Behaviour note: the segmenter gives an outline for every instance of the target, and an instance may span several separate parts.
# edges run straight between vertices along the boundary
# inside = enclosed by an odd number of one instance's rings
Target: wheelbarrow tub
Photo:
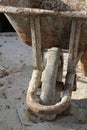
[[[77,0],[79,1],[74,0],[72,3],[72,0],[64,0],[60,1],[62,0],[57,1],[58,6],[54,7],[51,6],[56,4],[56,0],[53,1],[51,0],[48,4],[46,0],[41,1],[41,0],[19,0],[2,0],[0,3],[0,12],[1,12],[5,13],[8,19],[13,26],[16,31],[22,40],[22,41],[28,45],[31,45],[31,38],[30,21],[30,15],[34,15],[34,16],[38,15],[39,16],[40,14],[41,22],[41,38],[42,48],[49,48],[53,46],[56,47],[60,47],[64,49],[68,49],[70,34],[71,21],[72,17],[79,19],[86,19],[87,17],[86,12],[84,11],[75,11],[76,9],[80,10],[84,9],[85,11],[86,5],[87,5],[85,0],[82,3],[82,0]],[[80,41],[80,49],[83,50],[87,50],[87,21],[85,20],[83,20],[82,25]],[[56,11],[60,11],[61,12],[56,12]],[[37,8],[39,9],[34,9]],[[49,5],[50,3],[50,7]],[[43,4],[44,3],[46,4]],[[27,7],[29,8],[26,8]],[[45,10],[42,10],[43,9]]]

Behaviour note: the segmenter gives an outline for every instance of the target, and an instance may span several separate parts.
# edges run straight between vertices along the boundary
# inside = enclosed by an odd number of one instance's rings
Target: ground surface
[[[21,42],[17,35],[15,34],[10,33],[6,33],[4,34],[0,34],[0,130],[87,130],[87,78],[86,78],[81,74],[79,66],[78,67],[77,72],[78,78],[77,76],[78,82],[78,87],[76,92],[73,92],[72,99],[71,114],[68,116],[58,116],[56,120],[52,122],[40,122],[42,121],[36,122],[34,119],[32,123],[31,121],[27,119],[29,117],[23,112],[25,105],[26,93],[30,78],[31,78],[32,68],[32,54],[31,47],[29,47]],[[64,54],[65,58],[65,66],[67,63],[67,54]],[[65,77],[66,70],[64,67],[64,75]]]

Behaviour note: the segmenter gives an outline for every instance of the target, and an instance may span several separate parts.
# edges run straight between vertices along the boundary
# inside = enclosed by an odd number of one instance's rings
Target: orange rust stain
[[[31,44],[31,36],[26,32],[24,33],[20,30],[16,29],[16,31],[18,35],[23,42],[29,46],[31,46],[32,42]]]

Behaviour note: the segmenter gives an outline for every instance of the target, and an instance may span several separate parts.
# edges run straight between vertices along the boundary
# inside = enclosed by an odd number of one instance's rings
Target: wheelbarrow
[[[81,60],[86,69],[85,70],[86,75],[87,73],[87,63],[86,59],[87,49],[87,9],[86,11],[87,4],[87,0],[82,0],[84,1],[78,0],[79,1],[73,0],[47,0],[25,0],[1,0],[0,3],[0,12],[5,14],[5,15],[16,31],[19,36],[23,42],[30,46],[32,46],[33,68],[32,76],[29,85],[26,98],[28,106],[29,106],[29,112],[40,115],[45,116],[45,119],[50,120],[51,120],[55,119],[56,115],[64,112],[70,107],[72,91],[76,89],[76,66],[81,56],[85,58]],[[63,65],[63,50],[64,50],[67,49],[68,51],[68,57],[67,72],[65,80],[65,82],[62,81]],[[35,99],[37,92],[38,87],[41,87],[41,91],[38,103]],[[44,66],[44,50],[47,50],[46,63]],[[57,97],[61,97],[59,98],[57,100]]]

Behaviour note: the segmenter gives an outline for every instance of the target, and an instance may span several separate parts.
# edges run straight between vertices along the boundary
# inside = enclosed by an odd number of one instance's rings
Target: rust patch
[[[32,42],[31,44],[31,36],[26,32],[25,34],[21,31],[17,29],[16,30],[16,31],[18,35],[24,43],[25,43],[29,46],[31,46]]]

